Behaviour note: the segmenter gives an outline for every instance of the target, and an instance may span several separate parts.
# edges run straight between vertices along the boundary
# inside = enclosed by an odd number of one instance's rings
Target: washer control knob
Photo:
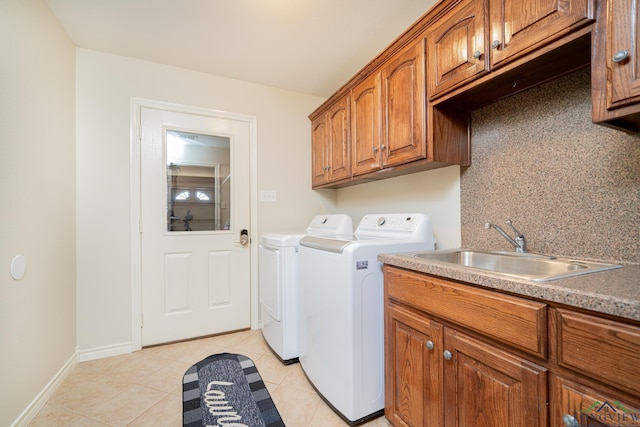
[[[384,217],[380,217],[377,222],[378,227],[379,226],[383,226],[386,222],[386,218]]]

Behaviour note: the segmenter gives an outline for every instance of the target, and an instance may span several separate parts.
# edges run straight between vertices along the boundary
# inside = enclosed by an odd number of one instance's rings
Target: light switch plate
[[[263,202],[276,202],[277,198],[277,192],[274,190],[261,190],[260,193],[260,201]]]

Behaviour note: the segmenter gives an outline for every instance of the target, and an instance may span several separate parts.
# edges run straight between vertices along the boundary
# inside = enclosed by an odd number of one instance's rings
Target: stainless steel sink
[[[485,252],[472,250],[453,250],[449,251],[438,251],[417,253],[413,254],[414,257],[443,262],[491,272],[508,276],[537,281],[546,281],[555,279],[564,278],[623,267],[621,265],[582,261],[569,259],[550,257],[526,253]]]

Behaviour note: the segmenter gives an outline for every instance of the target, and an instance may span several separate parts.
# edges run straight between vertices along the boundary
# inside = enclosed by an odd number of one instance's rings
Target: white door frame
[[[250,247],[250,305],[251,329],[259,329],[259,310],[257,268],[258,253],[257,218],[257,117],[217,110],[131,97],[130,161],[130,240],[131,246],[132,334],[131,351],[141,350],[142,333],[141,234],[142,230],[141,217],[141,133],[140,112],[143,107],[159,109],[173,112],[248,122],[250,128],[250,239],[252,243]]]

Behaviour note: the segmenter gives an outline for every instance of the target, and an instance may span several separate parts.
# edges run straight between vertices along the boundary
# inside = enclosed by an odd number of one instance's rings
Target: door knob
[[[248,230],[246,229],[242,229],[240,233],[240,244],[243,246],[247,246],[247,245],[249,242]]]

